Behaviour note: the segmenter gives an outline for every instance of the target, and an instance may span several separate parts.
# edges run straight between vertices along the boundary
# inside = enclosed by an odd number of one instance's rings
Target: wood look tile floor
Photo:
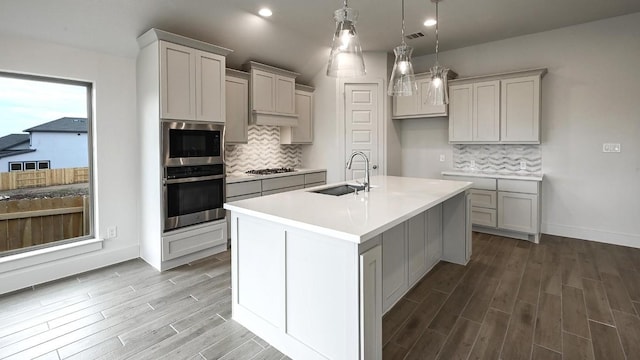
[[[534,359],[582,359],[591,360],[640,359],[640,249],[545,235],[539,245],[503,237],[474,233],[472,258],[467,267],[441,262],[383,317],[383,360],[402,359]]]
[[[513,239],[474,233],[474,253],[468,267],[441,262],[404,297],[383,319],[383,359],[640,359],[640,250],[573,239],[544,236],[539,245]],[[231,320],[230,253],[226,252],[160,274],[141,260],[134,260],[6,295],[0,296],[0,359],[289,359],[266,342]]]

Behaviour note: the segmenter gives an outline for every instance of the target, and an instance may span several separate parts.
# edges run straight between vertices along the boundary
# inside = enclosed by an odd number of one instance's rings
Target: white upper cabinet
[[[224,101],[225,85],[224,81],[225,75],[225,56],[212,53],[165,41],[160,41],[160,68],[161,118],[166,119],[193,120],[219,122],[225,122],[225,105]]]
[[[250,83],[250,96],[251,122],[260,125],[293,126],[297,126],[296,102],[295,79],[299,74],[285,70],[254,62],[248,62],[247,67],[251,74]]]
[[[295,107],[298,118],[297,126],[293,127],[280,127],[280,140],[281,144],[313,144],[313,94],[314,88],[302,85],[296,85],[295,98]]]
[[[249,74],[239,71],[228,69],[226,71],[225,109],[226,113],[225,134],[225,139],[226,143],[248,143],[248,129],[249,113],[248,108]]]
[[[502,100],[501,115],[501,141],[506,142],[527,142],[540,143],[540,76],[526,76],[528,77],[515,78],[502,80],[502,92],[501,96]]]
[[[393,119],[421,118],[426,117],[444,117],[448,116],[448,105],[432,105],[427,100],[428,89],[431,82],[431,78],[430,73],[424,73],[415,75],[417,90],[412,96],[393,96]],[[455,72],[449,71],[448,75],[449,79],[456,76]]]
[[[546,68],[526,71],[454,80],[449,89],[450,98],[449,111],[449,142],[454,143],[487,143],[540,144],[540,80],[546,73]]]

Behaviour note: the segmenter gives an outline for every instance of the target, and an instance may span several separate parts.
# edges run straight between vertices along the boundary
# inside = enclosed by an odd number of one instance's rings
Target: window
[[[92,110],[92,83],[28,75],[0,72],[0,172],[7,171],[0,186],[2,197],[0,209],[0,228],[7,228],[13,231],[0,231],[0,257],[89,238],[93,237],[92,155],[92,140],[91,118]],[[12,201],[21,201],[19,206],[8,203]],[[13,208],[16,213],[6,216]],[[27,219],[30,226],[24,226]]]

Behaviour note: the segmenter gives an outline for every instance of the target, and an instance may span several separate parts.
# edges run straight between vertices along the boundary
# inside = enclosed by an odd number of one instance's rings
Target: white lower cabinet
[[[408,283],[410,287],[426,273],[428,264],[426,228],[426,212],[425,212],[414,217],[407,221],[408,259]]]
[[[504,192],[498,192],[498,205],[501,210],[499,213],[498,224],[499,228],[528,233],[538,233],[538,195]]]
[[[209,249],[221,246],[226,246],[227,242],[227,226],[225,220],[218,221],[176,230],[165,234],[162,238],[162,261],[167,261]]]
[[[428,271],[439,262],[442,257],[443,251],[442,204],[438,204],[427,211],[426,216],[427,226],[426,230],[427,236],[427,271]]]
[[[360,343],[361,352],[360,357],[361,360],[377,359],[382,359],[382,307],[382,250],[380,244],[360,255],[360,320],[361,324]]]
[[[405,224],[404,222],[386,231],[382,234],[382,262],[383,266],[382,270],[383,282],[382,280],[383,307],[384,311],[388,310],[399,300],[406,290],[408,286],[407,259],[407,242]]]

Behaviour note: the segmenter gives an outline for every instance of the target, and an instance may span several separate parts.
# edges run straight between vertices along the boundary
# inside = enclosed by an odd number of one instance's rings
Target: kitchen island
[[[382,359],[382,315],[440,260],[463,264],[467,263],[471,254],[471,233],[468,190],[472,184],[468,182],[383,176],[371,177],[371,191],[339,196],[320,194],[312,191],[332,187],[336,184],[227,203],[224,207],[231,211],[232,260],[232,318],[293,359]]]

